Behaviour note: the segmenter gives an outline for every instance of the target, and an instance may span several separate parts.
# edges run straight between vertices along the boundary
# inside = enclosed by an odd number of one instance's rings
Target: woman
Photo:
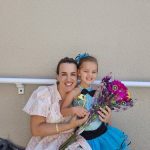
[[[75,117],[69,121],[69,117],[64,119],[60,112],[60,105],[65,97],[67,93],[74,89],[77,83],[77,65],[75,60],[71,58],[66,57],[66,58],[61,59],[57,66],[57,79],[58,83],[54,85],[48,86],[42,86],[38,88],[38,89],[34,91],[26,105],[23,110],[28,113],[31,117],[30,121],[32,137],[26,149],[27,150],[47,150],[49,149],[58,150],[60,145],[70,136],[73,130],[72,129],[77,127],[84,123],[87,120],[88,116],[88,112],[83,108],[78,108],[79,110],[77,111],[81,111],[85,117],[81,119],[78,119]],[[74,150],[79,148],[80,147],[85,150],[89,150],[91,149],[87,142],[80,136],[79,137],[78,141],[70,146],[70,148],[74,149]],[[109,122],[111,117],[111,112],[107,113],[104,109],[104,111],[102,114],[102,118],[104,122]]]

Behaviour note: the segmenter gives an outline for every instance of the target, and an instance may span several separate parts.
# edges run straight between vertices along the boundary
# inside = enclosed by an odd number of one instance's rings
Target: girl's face
[[[69,92],[74,89],[77,83],[77,66],[75,64],[71,63],[62,63],[59,68],[59,74],[57,75],[57,79],[59,83],[59,86],[58,84],[59,89],[62,93],[62,90],[64,94],[68,92]]]
[[[80,77],[81,83],[80,82],[81,86],[82,86],[86,88],[87,87],[95,80],[97,76],[97,72],[98,68],[96,67],[98,67],[96,63],[91,61],[85,61],[87,62],[83,62],[78,70],[78,76]]]

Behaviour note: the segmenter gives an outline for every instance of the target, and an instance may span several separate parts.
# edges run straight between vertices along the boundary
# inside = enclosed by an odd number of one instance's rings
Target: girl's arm
[[[61,112],[63,116],[68,116],[73,115],[71,116],[76,115],[80,117],[84,117],[87,113],[87,110],[82,107],[83,106],[78,106],[72,107],[71,105],[74,99],[80,94],[80,90],[79,88],[75,88],[75,89],[71,91],[71,92],[67,94],[66,98],[63,100],[63,102],[61,106]]]
[[[62,104],[61,105],[61,114],[64,116],[74,115],[74,112],[73,107],[70,107],[73,101],[75,94],[75,89],[73,90],[66,95],[65,99],[64,99]]]
[[[41,136],[41,137],[57,134],[70,129],[75,128],[78,126],[82,125],[87,119],[88,117],[88,113],[84,118],[78,119],[75,117],[73,117],[69,123],[46,123],[46,118],[42,116],[33,115],[30,120],[31,132],[33,136]]]

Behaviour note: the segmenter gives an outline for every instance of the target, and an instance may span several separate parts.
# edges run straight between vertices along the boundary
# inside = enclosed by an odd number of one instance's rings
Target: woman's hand
[[[79,126],[80,126],[87,121],[89,114],[88,112],[84,117],[79,119],[79,118],[76,117],[78,116],[74,116],[71,120],[69,124],[70,124],[71,128],[75,128]]]
[[[81,106],[74,106],[76,107],[72,107],[73,111],[73,114],[78,116],[79,117],[83,117],[87,115],[88,111],[84,108]]]
[[[111,110],[107,105],[105,109],[104,109],[100,107],[100,111],[98,111],[100,120],[105,123],[107,123],[111,124],[111,120],[112,114]]]

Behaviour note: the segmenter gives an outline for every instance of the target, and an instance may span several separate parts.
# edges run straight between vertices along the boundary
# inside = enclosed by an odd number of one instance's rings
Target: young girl
[[[91,85],[96,78],[97,77],[98,69],[98,64],[96,58],[92,57],[87,54],[81,54],[76,57],[76,58],[78,65],[78,75],[80,78],[80,83],[77,88],[76,88],[69,93],[65,99],[61,107],[61,114],[62,112],[63,116],[76,115],[79,117],[83,117],[87,112],[85,110],[89,111],[91,109],[93,102],[93,96],[95,91],[93,89]],[[93,150],[129,150],[128,144],[127,141],[127,137],[122,131],[107,124],[103,122],[103,114],[101,114],[102,117],[95,120],[89,124],[81,134],[87,141]],[[109,110],[107,106],[106,111]],[[73,107],[69,107],[72,105],[73,103]],[[85,108],[86,109],[81,109],[83,108],[81,107]]]

